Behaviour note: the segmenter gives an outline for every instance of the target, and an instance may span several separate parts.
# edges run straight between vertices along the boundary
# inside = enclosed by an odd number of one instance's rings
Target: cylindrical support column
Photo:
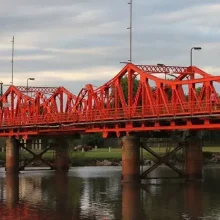
[[[55,166],[55,170],[58,172],[67,172],[69,169],[69,164],[68,147],[68,142],[66,140],[62,139],[56,139],[56,145],[55,143],[56,149]]]
[[[13,138],[7,138],[6,141],[6,167],[5,169],[7,173],[18,173],[19,171],[19,141],[17,139]]]
[[[131,182],[140,181],[140,139],[134,136],[126,136],[122,138],[122,182]]]
[[[140,219],[141,210],[140,197],[140,184],[128,183],[124,183],[122,187],[122,220],[136,220]]]
[[[202,144],[201,137],[200,139],[197,135],[197,132],[191,132],[189,136],[186,138],[185,153],[185,173],[186,179],[190,180],[201,179],[203,176],[203,159],[202,148]]]
[[[19,201],[19,178],[18,174],[7,173],[6,176],[6,202],[8,207],[13,208],[16,206]]]

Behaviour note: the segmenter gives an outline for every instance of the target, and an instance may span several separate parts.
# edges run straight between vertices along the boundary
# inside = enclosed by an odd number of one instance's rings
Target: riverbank
[[[78,166],[121,166],[121,154],[122,156],[121,148],[113,148],[111,149],[101,148],[99,149],[86,152],[77,152],[71,151],[69,152],[70,158],[70,165],[75,167]],[[204,147],[203,152],[204,164],[220,164],[220,147]],[[146,165],[150,165],[154,163],[156,159],[152,155],[145,151],[143,151],[143,159],[141,160],[141,164]],[[180,152],[170,158],[170,162],[175,165],[182,164],[184,163],[184,159],[183,152]],[[55,156],[55,151],[50,151],[45,154],[43,158],[49,163],[53,164]],[[23,163],[28,160],[32,158],[32,155],[25,151],[21,151],[20,155],[20,159],[21,163]],[[154,150],[157,154],[162,155],[166,154],[168,148],[154,148]],[[5,152],[0,152],[0,166],[5,166]],[[34,167],[39,166],[45,166],[41,161],[35,161],[28,165]],[[36,155],[40,151],[35,151]]]
[[[121,166],[122,164],[121,157],[117,158],[111,158],[107,156],[103,158],[99,157],[97,160],[97,158],[85,157],[75,157],[71,162],[72,166]],[[219,164],[220,166],[220,152],[203,152],[203,161],[204,165]],[[174,165],[180,165],[184,164],[185,160],[184,155],[183,153],[179,153],[169,158],[169,162]],[[149,154],[144,154],[142,159],[140,160],[140,164],[143,165],[152,165],[156,162],[156,158]],[[164,152],[159,155],[164,155]]]

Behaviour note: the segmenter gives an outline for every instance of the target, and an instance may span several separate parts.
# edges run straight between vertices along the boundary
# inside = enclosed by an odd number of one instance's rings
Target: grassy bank
[[[121,148],[112,148],[110,152],[109,153],[109,149],[103,148],[98,148],[100,149],[89,151],[91,152],[75,152],[71,151],[69,152],[71,163],[74,166],[78,166],[95,165],[96,161],[99,160],[99,161],[108,160],[118,162],[122,159],[121,158],[122,153]],[[203,150],[204,158],[209,159],[211,158],[212,153],[215,153],[220,152],[220,147],[204,147]],[[51,162],[54,160],[54,155],[55,157],[54,151],[50,151],[43,155],[44,159]],[[21,151],[20,156],[21,160],[26,160],[32,158],[32,155],[25,151]],[[147,151],[143,150],[143,156],[144,160],[155,160],[155,158],[150,154]],[[165,154],[167,149],[165,148],[154,148],[155,152],[161,155]],[[5,152],[0,152],[0,160],[5,161]],[[183,155],[180,150],[180,153],[175,157],[179,159],[179,160],[183,160]],[[36,150],[35,153],[39,153]]]

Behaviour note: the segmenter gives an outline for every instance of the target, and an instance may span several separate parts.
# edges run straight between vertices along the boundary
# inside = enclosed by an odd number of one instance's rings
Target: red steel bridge
[[[54,88],[50,87],[34,87],[10,86],[0,99],[0,136],[20,136],[56,134],[83,133],[102,132],[104,137],[107,137],[109,133],[114,133],[118,136],[123,133],[148,131],[167,130],[212,129],[220,129],[220,98],[218,97],[217,90],[220,80],[220,76],[213,76],[196,67],[163,66],[145,65],[135,65],[130,63],[125,66],[115,77],[103,85],[97,88],[89,84],[82,88],[78,95],[75,95],[63,87]],[[213,92],[215,96],[215,101],[211,102],[211,95]],[[173,77],[172,81],[169,76]]]

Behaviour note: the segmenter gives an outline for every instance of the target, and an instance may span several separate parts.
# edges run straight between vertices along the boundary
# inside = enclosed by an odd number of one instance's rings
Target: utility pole
[[[131,2],[127,3],[130,5],[130,27],[126,28],[130,30],[130,60],[129,58],[128,62],[121,62],[119,63],[124,63],[129,64],[127,63],[132,63],[132,27],[133,29],[132,24],[132,14],[133,8],[132,10],[133,5],[132,0],[129,1]]]
[[[14,37],[13,35],[12,42],[12,62],[11,60],[12,64],[12,78],[11,83],[13,86],[13,81],[14,67]]]
[[[2,98],[3,94],[3,82],[1,80],[0,85],[0,98]],[[0,102],[0,107],[2,110],[3,105],[2,100]]]
[[[0,85],[0,97],[2,97],[3,93],[3,82],[1,80]]]
[[[130,59],[128,60],[131,64],[132,62],[132,36],[133,38],[132,34],[132,30],[133,26],[132,27],[133,13],[133,4],[132,0],[129,0],[131,1],[127,4],[130,4],[130,27],[128,28],[130,31]]]

